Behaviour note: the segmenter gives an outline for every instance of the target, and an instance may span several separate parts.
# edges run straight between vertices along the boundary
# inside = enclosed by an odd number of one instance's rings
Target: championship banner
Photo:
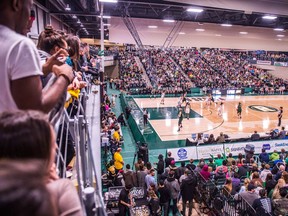
[[[177,148],[167,149],[167,152],[171,152],[172,154],[172,158],[173,156],[176,162],[181,161],[186,161],[192,159],[197,160],[197,158],[196,147],[184,147],[180,148]]]
[[[205,159],[211,158],[210,154],[211,155],[215,156],[214,157],[218,155],[219,154],[221,154],[221,156],[224,152],[223,144],[217,144],[213,145],[209,145],[197,146],[197,148],[198,160],[202,158]]]

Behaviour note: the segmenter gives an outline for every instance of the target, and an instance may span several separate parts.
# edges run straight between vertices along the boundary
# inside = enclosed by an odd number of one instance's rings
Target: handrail
[[[76,172],[74,171],[78,186],[78,191],[85,215],[93,215],[106,216],[105,206],[101,195],[100,184],[96,179],[102,173],[97,173],[95,163],[92,152],[91,139],[91,135],[89,132],[89,126],[86,114],[86,103],[90,94],[91,84],[89,84],[86,90],[82,88],[79,98],[70,105],[74,107],[77,100],[78,105],[76,110],[76,114],[73,115],[73,109],[68,113],[67,109],[64,110],[64,114],[59,121],[60,127],[58,128],[59,146],[59,150],[56,161],[57,166],[60,171],[59,175],[64,178],[66,175],[66,167],[67,153],[69,137],[72,139],[75,146],[76,160],[75,167]],[[85,74],[83,79],[88,80],[88,78]]]

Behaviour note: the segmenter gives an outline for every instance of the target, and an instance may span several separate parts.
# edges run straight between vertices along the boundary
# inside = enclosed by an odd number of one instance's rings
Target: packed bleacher
[[[116,95],[107,96],[107,85],[99,79],[99,72],[104,66],[100,64],[101,52],[94,47],[80,42],[79,38],[48,26],[40,33],[37,47],[24,36],[27,32],[27,20],[17,15],[18,11],[4,5],[6,12],[0,15],[1,21],[0,41],[4,41],[0,58],[3,74],[0,84],[3,91],[0,97],[0,156],[1,160],[0,183],[0,212],[4,215],[71,215],[80,216],[97,208],[98,215],[106,215],[101,212],[101,201],[95,168],[95,164],[91,165],[93,161],[91,143],[85,111],[85,103],[88,99],[89,87],[101,86],[100,91],[93,89],[92,94],[103,94],[98,98],[101,104],[96,104],[101,111],[101,141],[106,157],[111,156],[104,177],[109,191],[105,199],[108,209],[116,208],[120,216],[132,211],[142,211],[142,215],[168,215],[171,211],[175,216],[179,213],[191,215],[193,209],[200,209],[202,215],[206,209],[211,212],[224,212],[229,215],[246,215],[242,212],[251,211],[248,215],[288,215],[288,193],[287,152],[283,149],[279,152],[275,151],[269,155],[263,150],[259,157],[254,155],[253,149],[249,149],[238,155],[212,155],[208,162],[200,158],[198,165],[194,162],[192,157],[188,163],[182,161],[178,167],[173,156],[169,151],[166,158],[160,154],[156,165],[149,162],[148,148],[144,145],[138,145],[138,161],[134,164],[126,164],[121,152],[124,141],[121,132],[121,126],[125,127],[131,111],[127,108],[125,117],[123,112],[117,117],[112,109],[116,104]],[[214,49],[199,51],[191,49],[185,50],[151,50],[140,51],[140,59],[146,71],[141,70],[132,53],[122,52],[120,56],[120,74],[110,85],[131,94],[131,89],[141,89],[135,92],[142,94],[158,94],[164,91],[168,94],[189,93],[192,83],[197,87],[221,88],[257,86],[260,92],[272,94],[282,87],[286,90],[287,81],[272,77],[268,72],[248,64],[232,54],[228,55]],[[226,142],[226,138],[223,133],[215,139],[211,134],[207,141],[212,144]],[[286,132],[284,127],[278,134],[269,134],[273,138],[286,138]],[[145,72],[154,87],[148,87],[143,78]],[[77,190],[68,177],[77,179]],[[273,58],[285,61],[286,56],[273,56]],[[204,208],[195,208],[195,201],[199,204],[204,204]],[[106,54],[114,54],[114,50],[108,50]],[[109,203],[110,197],[117,198]],[[73,158],[78,162],[73,165]],[[253,140],[259,139],[255,135]]]
[[[137,64],[135,59],[133,55],[131,53],[125,52],[120,52],[120,73],[121,81],[120,89],[124,90],[124,91],[128,92],[132,89],[137,89],[141,88],[142,89],[147,87],[147,84],[143,78],[143,72]]]
[[[257,94],[283,94],[286,90],[288,85],[288,81],[281,78],[274,77],[267,71],[249,63],[249,55],[242,52],[222,51],[218,49],[209,49],[199,50],[195,49],[169,49],[165,51],[158,49],[143,50],[139,56],[149,78],[154,88],[141,86],[137,91],[131,91],[132,94],[160,94],[164,90],[169,94],[189,92],[191,87],[197,87],[202,88],[204,87],[208,90],[217,89],[250,88]],[[136,52],[131,52],[129,58],[133,61],[133,54],[136,55]],[[129,88],[131,84],[128,81],[128,84],[124,84],[124,88]],[[128,63],[124,62],[120,66],[125,68]],[[121,79],[127,81],[125,73]],[[133,75],[135,69],[129,69]]]

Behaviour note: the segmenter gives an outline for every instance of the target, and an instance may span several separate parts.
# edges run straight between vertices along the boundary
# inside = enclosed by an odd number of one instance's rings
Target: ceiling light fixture
[[[103,15],[103,19],[111,19],[111,16],[105,15]],[[98,18],[101,18],[101,16],[98,16]]]
[[[117,3],[119,1],[117,0],[99,0],[99,2],[112,3]]]
[[[179,32],[179,35],[185,35],[187,33],[183,32]]]
[[[157,29],[158,27],[159,26],[150,25],[152,26],[148,26],[148,28],[153,29]]]
[[[65,10],[67,11],[71,11],[71,9],[69,5],[70,4],[67,4]]]
[[[285,37],[285,35],[278,34],[277,37]]]
[[[188,7],[187,12],[199,13],[203,12],[203,9],[199,8],[189,8]]]
[[[277,16],[271,15],[266,15],[261,17],[264,19],[271,20],[273,20],[277,19]]]
[[[275,40],[282,41],[282,40],[283,39],[279,38]]]
[[[176,20],[168,19],[164,19],[163,22],[172,23],[176,22],[174,21]]]
[[[249,33],[247,32],[239,32],[239,34],[246,35]]]
[[[272,30],[277,31],[284,31],[284,29],[282,28],[275,28]]]
[[[219,34],[215,34],[216,37],[221,37],[223,35]]]
[[[80,24],[80,27],[83,27],[83,24]]]
[[[224,23],[222,24],[221,25],[221,26],[226,27],[231,27],[233,25],[228,23]]]
[[[78,24],[82,23],[81,22],[78,18],[77,23]]]
[[[77,19],[77,16],[75,15],[72,16],[73,19]]]
[[[204,29],[194,29],[199,32],[204,32],[206,30]]]

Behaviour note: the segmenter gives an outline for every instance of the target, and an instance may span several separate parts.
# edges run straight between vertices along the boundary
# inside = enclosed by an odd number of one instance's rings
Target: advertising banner
[[[287,67],[288,66],[288,62],[274,62],[274,66],[278,66]]]
[[[223,155],[224,151],[227,156],[230,152],[233,156],[237,156],[240,153],[244,155],[245,153],[244,149],[248,143],[254,145],[255,149],[255,154],[261,154],[263,147],[267,153],[272,153],[276,149],[279,153],[283,148],[288,150],[288,139],[284,139],[282,140],[268,140],[253,142],[230,143],[223,144],[207,145],[203,145],[195,147],[195,146],[191,147],[175,148],[167,149],[167,151],[170,151],[176,162],[181,161],[186,161],[192,159],[190,158],[197,159],[207,159],[211,157],[210,154],[215,157],[219,154]]]
[[[269,61],[257,60],[257,64],[264,65],[271,65],[271,61]]]
[[[271,153],[275,150],[278,150],[276,151],[280,152],[282,148],[287,149],[288,147],[288,140],[284,139],[285,140],[269,140],[253,142],[246,142],[238,143],[224,144],[225,148],[225,152],[227,156],[230,152],[234,156],[238,155],[240,153],[245,154],[244,149],[247,144],[251,144],[255,146],[255,154],[259,154],[261,153],[263,148],[265,149],[267,153]]]
[[[221,154],[221,156],[224,152],[223,144],[217,144],[213,145],[209,145],[197,146],[197,153],[198,159],[204,158],[203,159],[211,158],[210,154],[214,156],[214,157],[218,155],[219,154]]]
[[[186,161],[192,159],[197,160],[197,156],[196,147],[181,147],[183,148],[179,148],[167,149],[167,153],[168,152],[170,151],[172,154],[172,158],[173,156],[176,162],[181,161]]]

